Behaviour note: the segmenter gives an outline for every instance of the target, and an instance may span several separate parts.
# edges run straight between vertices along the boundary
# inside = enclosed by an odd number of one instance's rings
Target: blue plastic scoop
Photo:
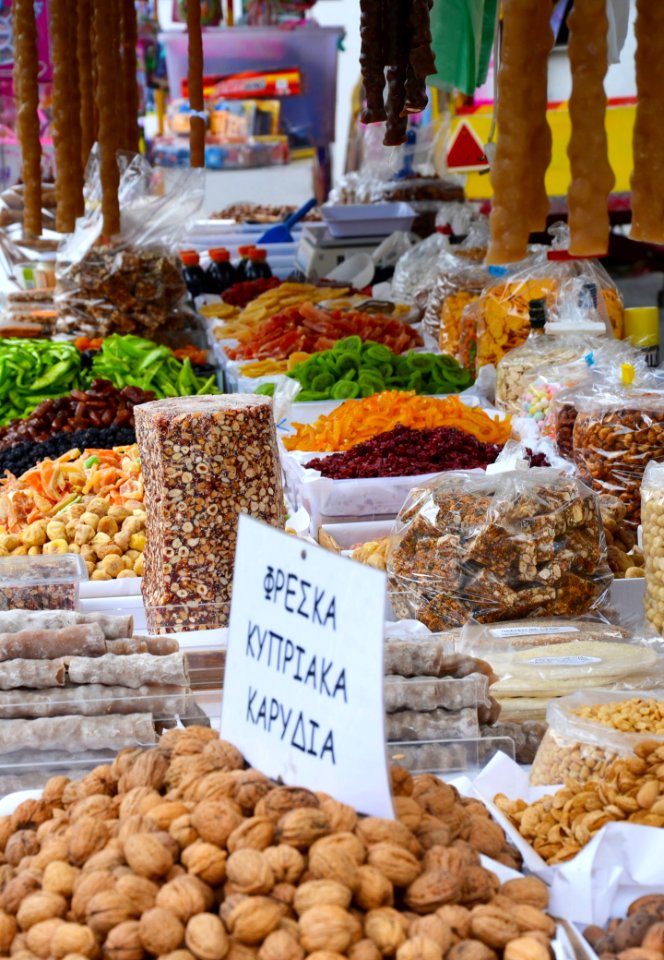
[[[299,222],[317,203],[316,198],[311,198],[307,203],[298,210],[292,214],[281,224],[276,225],[267,230],[260,238],[258,244],[275,243],[291,243],[294,241],[289,229]]]

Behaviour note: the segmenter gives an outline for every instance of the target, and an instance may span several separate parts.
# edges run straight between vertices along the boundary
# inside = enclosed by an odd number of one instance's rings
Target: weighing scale
[[[353,254],[364,253],[371,255],[379,244],[385,240],[385,235],[347,238],[335,238],[330,235],[326,224],[305,224],[296,253],[296,269],[300,270],[308,280],[314,281],[327,276],[332,270]]]

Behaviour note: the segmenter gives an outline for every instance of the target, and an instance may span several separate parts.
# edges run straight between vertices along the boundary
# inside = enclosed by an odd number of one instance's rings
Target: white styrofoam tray
[[[373,237],[388,236],[396,231],[409,231],[415,218],[415,210],[405,202],[339,205],[325,205],[320,209],[329,232],[334,238],[355,237]]]

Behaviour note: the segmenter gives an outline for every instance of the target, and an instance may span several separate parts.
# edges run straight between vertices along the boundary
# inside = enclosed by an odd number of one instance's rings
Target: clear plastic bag
[[[423,293],[428,294],[431,281],[431,264],[449,245],[449,239],[441,233],[434,233],[425,240],[419,243],[401,256],[395,267],[392,283],[392,295],[395,302],[408,303],[417,303]]]
[[[455,357],[460,351],[463,329],[463,312],[466,307],[478,298],[491,278],[488,268],[483,265],[489,240],[488,221],[484,218],[472,225],[469,233],[461,243],[449,246],[441,252],[435,267],[435,280],[432,286],[430,276],[428,297],[423,322],[425,344],[431,349],[436,349]]]
[[[434,630],[462,626],[471,616],[482,623],[536,616],[580,616],[603,605],[612,578],[606,562],[606,546],[597,500],[583,483],[554,469],[539,468],[486,475],[470,472],[451,472],[421,488],[414,489],[403,506],[393,529],[387,567],[391,602],[398,617],[415,617]]]
[[[657,740],[664,744],[664,726],[657,730],[650,728],[648,723],[643,723],[641,730],[637,732],[630,723],[629,718],[638,708],[634,700],[651,702],[652,713],[664,712],[661,693],[645,692],[635,699],[626,691],[600,691],[580,691],[572,696],[552,701],[547,710],[548,729],[533,763],[530,778],[531,786],[555,784],[571,781],[584,784],[590,777],[601,777],[610,763],[618,757],[632,755],[635,747],[644,740]],[[588,714],[602,717],[606,722],[588,718]],[[623,729],[616,729],[619,723]]]
[[[151,338],[158,332],[176,327],[184,322],[186,291],[178,249],[191,220],[198,210],[203,198],[203,171],[193,170],[169,171],[168,191],[161,171],[156,173],[141,156],[132,157],[121,172],[119,198],[122,215],[120,236],[109,242],[102,236],[101,189],[97,156],[94,152],[88,164],[86,179],[86,214],[78,220],[75,232],[66,239],[58,254],[57,295],[59,314],[58,332],[105,336],[113,332],[137,334]]]
[[[660,634],[664,634],[664,464],[650,462],[646,467],[641,488],[642,511],[641,516],[646,585],[645,606],[645,614],[647,619]]]
[[[641,485],[646,467],[650,460],[664,461],[664,393],[650,382],[638,387],[600,381],[594,383],[586,389],[575,391],[573,402],[577,412],[573,429],[573,456],[581,474],[597,493],[618,497],[626,506],[625,523],[635,530],[641,522]]]
[[[522,414],[528,387],[532,385],[540,368],[556,369],[566,365],[577,364],[582,376],[584,367],[587,371],[587,363],[582,359],[592,347],[592,341],[578,336],[561,337],[542,334],[528,337],[522,345],[504,356],[498,363],[496,371],[496,407],[512,414]]]

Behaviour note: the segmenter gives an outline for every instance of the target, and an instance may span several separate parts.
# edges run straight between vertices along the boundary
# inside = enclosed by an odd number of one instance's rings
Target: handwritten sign
[[[385,575],[284,533],[243,515],[239,525],[222,707],[221,736],[237,746],[252,765],[274,779],[327,793],[367,814],[385,817],[394,816],[385,751],[383,692],[383,624],[385,597]]]

